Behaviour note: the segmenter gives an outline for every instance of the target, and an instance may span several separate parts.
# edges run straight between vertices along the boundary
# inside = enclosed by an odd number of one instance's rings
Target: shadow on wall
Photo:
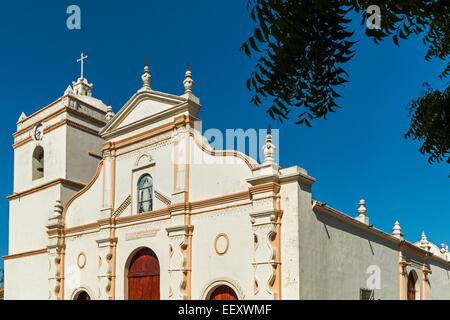
[[[375,235],[371,234],[370,231],[365,231],[358,228],[350,225],[333,217],[331,217],[325,214],[318,213],[313,210],[317,220],[323,224],[328,238],[331,242],[333,239],[329,232],[328,227],[339,230],[345,233],[350,234],[358,238],[365,239],[368,241],[370,250],[374,256],[375,254],[371,243],[376,243],[383,246],[396,250],[397,250],[397,246],[394,243]]]

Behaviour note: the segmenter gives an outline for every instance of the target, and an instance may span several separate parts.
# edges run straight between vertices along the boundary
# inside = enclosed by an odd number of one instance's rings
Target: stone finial
[[[429,251],[431,246],[429,245],[429,241],[428,241],[426,236],[424,232],[423,230],[420,242],[420,247],[428,251]]]
[[[393,228],[392,236],[393,236],[401,240],[403,240],[403,234],[401,233],[401,229],[400,225],[398,221],[396,221]]]
[[[149,69],[148,65],[145,65],[144,69],[144,73],[141,77],[143,82],[143,87],[138,91],[149,91],[151,90],[150,83],[152,79],[151,75],[149,73]]]
[[[446,252],[445,245],[443,242],[441,245],[441,250],[440,251],[442,255],[443,253],[443,256]]]
[[[367,211],[367,210],[365,207],[365,200],[361,199],[359,202],[359,207],[357,211],[359,215],[355,218],[359,221],[366,224],[369,224],[369,218],[365,215]]]
[[[271,129],[269,125],[267,132],[266,139],[266,143],[263,147],[264,157],[264,164],[271,163],[275,163],[274,157],[275,153],[276,147],[272,142],[272,140]]]
[[[361,199],[359,202],[359,207],[357,211],[358,211],[359,215],[365,215],[367,211],[367,209],[365,207],[365,200]]]
[[[113,118],[115,114],[114,113],[111,105],[107,106],[107,112],[105,116],[107,122],[108,122]]]
[[[194,85],[194,80],[192,79],[192,75],[190,65],[188,62],[188,69],[185,73],[185,78],[183,82],[183,84],[185,88],[185,93],[192,93],[192,89]]]
[[[26,114],[23,112],[22,112],[18,120],[18,122],[20,122],[24,120],[25,118],[26,120]]]

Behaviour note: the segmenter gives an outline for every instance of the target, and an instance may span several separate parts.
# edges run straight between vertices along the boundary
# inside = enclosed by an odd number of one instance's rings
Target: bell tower
[[[64,207],[72,195],[82,189],[92,179],[102,155],[102,139],[98,133],[112,117],[112,108],[108,107],[100,100],[92,97],[92,86],[82,74],[79,78],[69,86],[61,97],[29,116],[22,113],[17,123],[17,130],[14,134],[14,181],[13,194],[7,197],[10,203],[9,218],[9,254],[5,258],[5,298],[17,296],[15,291],[27,292],[30,299],[48,297],[48,279],[35,279],[31,270],[24,270],[28,264],[46,271],[48,269],[47,248],[48,243],[47,226],[57,200]],[[82,54],[81,63],[86,58]],[[20,288],[27,282],[27,287]],[[30,277],[25,281],[23,277]]]

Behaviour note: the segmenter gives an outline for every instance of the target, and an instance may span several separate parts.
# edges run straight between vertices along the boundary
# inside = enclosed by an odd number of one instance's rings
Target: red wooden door
[[[154,252],[148,248],[143,248],[136,253],[133,257],[130,264],[128,274],[128,300],[160,300],[160,271],[159,262]]]
[[[236,293],[229,287],[224,285],[221,285],[213,291],[211,295],[210,300],[238,300]]]
[[[407,288],[407,299],[410,300],[415,300],[415,295],[416,297],[415,290],[415,279],[413,274],[411,272],[408,277]]]

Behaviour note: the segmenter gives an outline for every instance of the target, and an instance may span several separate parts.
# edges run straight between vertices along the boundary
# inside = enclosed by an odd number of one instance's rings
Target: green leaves
[[[242,45],[241,50],[248,56],[255,54],[260,55],[255,69],[247,83],[247,88],[255,92],[250,102],[260,106],[264,97],[272,97],[272,102],[267,111],[269,116],[280,121],[287,119],[290,111],[294,108],[301,108],[306,109],[305,113],[299,117],[297,123],[304,123],[309,127],[311,120],[318,118],[326,118],[327,112],[333,112],[337,104],[335,100],[340,97],[336,87],[349,81],[347,72],[340,66],[348,61],[355,55],[352,47],[356,42],[348,40],[354,32],[347,30],[347,24],[351,21],[345,17],[349,9],[345,9],[339,1],[335,0],[310,1],[278,0],[251,0],[251,18],[258,22],[258,27],[254,29],[253,35]]]
[[[361,15],[361,24],[366,33],[377,45],[390,36],[395,44],[399,47],[399,38],[406,40],[413,34],[418,35],[424,34],[422,40],[427,47],[426,61],[435,58],[445,61],[449,57],[450,37],[449,0],[443,0],[331,0],[248,0],[248,8],[251,18],[257,25],[252,34],[240,49],[249,57],[254,53],[258,57],[256,66],[246,84],[248,89],[254,92],[250,102],[258,106],[264,103],[268,105],[266,110],[270,117],[281,122],[289,118],[289,113],[295,109],[296,124],[311,126],[312,120],[319,118],[327,119],[327,115],[339,108],[337,101],[341,96],[336,90],[350,80],[343,66],[351,60],[355,53],[353,47],[357,41],[351,41],[354,32],[349,29],[350,20],[345,16],[351,11]],[[449,139],[449,105],[448,88],[442,93],[429,89],[426,95],[411,102],[410,107],[411,127],[405,137],[425,141],[420,151],[430,155],[429,161],[441,161],[448,158]],[[366,9],[373,4],[379,5],[381,15],[381,29],[366,29],[366,22],[369,17]],[[450,63],[447,62],[446,68],[439,76],[443,81],[450,73]]]
[[[428,84],[424,84],[426,91],[424,95],[412,101],[409,105],[409,115],[411,119],[410,127],[408,131],[404,136],[408,139],[421,141],[422,145],[419,150],[423,154],[429,154],[428,161],[429,163],[445,161],[450,164],[450,90],[448,87],[443,93],[438,90],[433,90]]]

